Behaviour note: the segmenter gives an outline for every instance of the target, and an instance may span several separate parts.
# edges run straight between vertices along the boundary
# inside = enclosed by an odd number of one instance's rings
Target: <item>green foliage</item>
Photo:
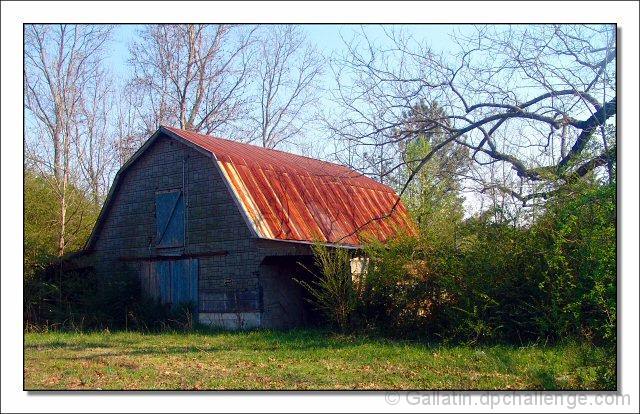
[[[448,285],[455,279],[455,264],[450,261],[455,256],[443,256],[439,260],[435,260],[430,246],[420,242],[418,238],[403,236],[386,245],[379,243],[371,243],[366,248],[366,253],[371,261],[363,278],[360,313],[366,327],[398,337],[410,337],[425,336],[418,334],[427,330],[429,326],[440,321],[444,306],[453,299],[449,293]]]
[[[40,175],[26,169],[24,179],[24,277],[28,279],[48,266],[58,255],[58,244],[60,228],[60,200],[54,178]],[[79,250],[84,244],[90,233],[101,207],[96,204],[77,187],[68,185],[66,195],[67,212],[66,223],[67,228],[66,237],[66,251],[71,252]]]
[[[546,238],[549,247],[545,252],[545,261],[549,264],[540,287],[550,292],[549,303],[560,317],[555,320],[556,329],[576,335],[580,335],[599,343],[616,344],[616,277],[617,273],[616,240],[616,186],[612,185],[585,189],[577,197],[565,201],[559,200],[551,204],[545,217],[536,224],[535,229],[541,236]]]
[[[556,343],[571,338],[600,346],[605,352],[599,356],[599,369],[582,372],[586,381],[594,381],[616,387],[616,197],[615,184],[604,186],[580,184],[580,188],[571,188],[571,195],[549,201],[544,215],[529,227],[517,227],[476,218],[467,220],[456,227],[456,237],[424,235],[417,237],[401,236],[385,244],[373,241],[364,247],[369,263],[365,273],[354,283],[350,276],[349,255],[346,251],[328,249],[324,247],[314,249],[319,276],[307,287],[319,309],[343,331],[350,329],[371,332],[398,338],[411,338],[439,342],[470,343],[512,343],[522,345],[534,343]],[[540,381],[552,381],[541,372]]]
[[[615,356],[616,324],[616,194],[614,184],[606,186],[588,186],[572,192],[578,196],[554,199],[548,203],[546,214],[528,228],[488,222],[482,219],[470,219],[458,228],[456,237],[443,237],[438,241],[430,237],[401,237],[385,245],[373,243],[365,248],[372,262],[364,278],[360,308],[361,318],[381,332],[396,336],[470,342],[504,342],[521,343],[557,341],[567,337],[578,338],[607,347]]]
[[[454,228],[463,220],[463,208],[460,187],[459,176],[465,174],[470,165],[469,152],[467,148],[452,141],[434,153],[429,162],[418,170],[409,183],[403,196],[403,202],[412,214],[421,230],[425,236],[451,235],[455,234]],[[436,145],[441,144],[447,136],[443,127],[449,121],[443,109],[435,102],[428,104],[419,101],[405,116],[403,139],[399,144],[405,164],[400,170],[398,187],[403,186],[414,172],[420,167],[420,163]],[[406,136],[406,131],[419,131]],[[441,120],[439,125],[431,120]]]
[[[615,185],[583,188],[562,199],[551,201],[544,216],[530,227],[524,228],[472,219],[466,221],[454,243],[444,241],[436,242],[430,237],[399,238],[385,245],[372,243],[365,250],[372,262],[365,277],[361,311],[369,323],[390,334],[472,342],[497,341],[524,343],[535,341],[555,341],[568,337],[581,338],[614,349],[616,337],[616,247]]]
[[[56,259],[53,264],[24,281],[24,320],[28,330],[66,330],[79,331],[87,329],[120,329],[146,331],[179,330],[191,330],[194,325],[193,305],[186,303],[171,308],[143,295],[140,288],[139,281],[133,272],[124,266],[116,268],[110,277],[99,279],[91,269],[64,271],[65,261]]]
[[[32,329],[67,329],[76,330],[126,327],[128,314],[138,306],[139,290],[136,278],[120,269],[115,269],[111,277],[99,280],[91,269],[73,270],[63,270],[67,262],[58,258],[51,265],[24,281],[24,311],[25,323]]]
[[[62,263],[56,263],[24,280],[24,319],[27,327],[31,328],[44,326],[55,328],[64,326],[81,328],[85,326],[84,317],[90,305],[86,299],[97,294],[95,281],[87,271],[75,271],[62,274],[60,267]]]
[[[40,271],[57,256],[57,237],[56,224],[58,220],[57,208],[58,202],[53,188],[46,179],[29,172],[25,172],[24,183],[24,277],[30,278],[35,272]]]
[[[314,278],[309,282],[302,280],[297,280],[309,293],[315,306],[325,317],[329,322],[344,331],[350,326],[352,317],[356,304],[356,290],[352,281],[351,274],[350,253],[344,249],[334,249],[317,243],[313,246],[314,258],[314,269],[306,269]]]

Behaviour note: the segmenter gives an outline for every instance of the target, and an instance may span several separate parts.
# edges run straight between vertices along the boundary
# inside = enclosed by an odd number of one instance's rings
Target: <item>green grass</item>
[[[250,332],[212,332],[146,334],[130,332],[62,333],[25,333],[25,389],[30,390],[73,389],[166,389],[193,390],[222,389],[565,389],[605,389],[597,379],[598,361],[604,350],[574,344],[550,347],[482,346],[430,346],[418,343],[392,341],[354,336],[342,336],[320,331],[299,330],[287,332],[256,331]]]

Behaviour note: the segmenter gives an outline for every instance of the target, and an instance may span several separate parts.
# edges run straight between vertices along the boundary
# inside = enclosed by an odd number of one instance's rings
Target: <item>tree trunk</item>
[[[65,249],[65,242],[66,220],[66,212],[67,208],[66,201],[66,176],[63,182],[60,200],[60,228],[58,244],[58,256],[63,256]]]
[[[70,169],[70,155],[69,128],[68,126],[66,135],[63,140],[64,156],[64,163],[62,173],[62,182],[57,185],[59,185],[60,203],[60,233],[58,244],[58,255],[61,256],[65,253],[66,239],[66,218],[67,206],[66,191],[69,179]]]
[[[56,183],[60,183],[62,178],[62,166],[61,153],[60,136],[58,131],[54,131],[53,137],[54,161],[54,176],[56,180]]]

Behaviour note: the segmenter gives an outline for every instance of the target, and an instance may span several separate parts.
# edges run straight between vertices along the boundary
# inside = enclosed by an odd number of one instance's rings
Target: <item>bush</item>
[[[111,329],[126,328],[128,314],[135,306],[140,295],[137,280],[125,272],[117,270],[106,280],[98,279],[92,269],[88,268],[77,270],[65,270],[66,262],[59,258],[43,270],[26,279],[24,285],[24,316],[27,327],[43,327],[55,329],[69,329],[73,330],[110,328]]]
[[[365,249],[372,262],[363,280],[362,294],[357,313],[367,326],[388,335],[403,337],[417,337],[441,341],[529,343],[539,341],[548,342],[568,338],[578,338],[609,347],[615,354],[616,289],[615,185],[577,189],[577,196],[567,196],[548,202],[546,213],[529,227],[492,223],[482,219],[469,219],[457,229],[455,237],[400,237],[386,244],[370,243]]]
[[[336,326],[342,331],[346,331],[352,324],[353,313],[357,302],[356,290],[352,282],[350,255],[346,249],[334,249],[317,243],[313,248],[315,269],[305,268],[312,276],[310,283],[305,280],[297,280],[309,293],[314,306],[323,314],[329,323]]]
[[[62,272],[60,263],[55,261],[52,265],[24,280],[24,320],[27,327],[32,328],[36,327],[77,329],[82,329],[86,326],[91,325],[91,321],[85,319],[92,307],[89,298],[97,296],[96,284],[91,272],[83,271]]]
[[[554,312],[555,328],[565,335],[581,336],[589,339],[596,343],[612,346],[616,343],[616,295],[617,260],[616,251],[616,191],[615,184],[582,191],[577,198],[552,204],[547,215],[538,222],[534,230],[546,240],[548,247],[545,251],[545,260],[548,264],[541,287],[549,292],[548,304]]]
[[[440,332],[446,330],[447,321],[442,318],[446,308],[455,301],[453,285],[460,276],[457,254],[441,254],[432,246],[427,245],[417,238],[403,236],[386,245],[371,242],[365,250],[371,261],[363,278],[362,295],[359,310],[362,319],[367,327],[394,336],[411,338],[424,336],[424,332]]]
[[[175,330],[191,330],[194,325],[193,304],[184,303],[171,308],[143,295],[141,291],[138,278],[124,267],[116,269],[109,278],[99,279],[91,269],[63,271],[64,261],[58,261],[24,281],[24,311],[25,325],[28,330],[78,330],[95,329],[154,331]]]
[[[24,183],[24,278],[27,279],[42,271],[58,258],[58,242],[60,227],[60,202],[54,177],[38,174],[25,169]],[[81,249],[86,241],[100,210],[100,205],[95,203],[78,187],[70,183],[67,189],[67,196],[66,200],[68,212],[65,223],[67,228],[66,243],[66,251],[71,252]]]

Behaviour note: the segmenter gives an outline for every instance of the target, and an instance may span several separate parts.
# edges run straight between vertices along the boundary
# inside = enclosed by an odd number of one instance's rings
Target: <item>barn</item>
[[[133,272],[139,278],[143,292],[169,306],[191,301],[201,323],[230,328],[285,328],[303,325],[309,321],[309,311],[303,288],[293,279],[300,275],[300,264],[312,264],[312,244],[319,243],[358,251],[364,235],[385,241],[401,230],[412,230],[412,225],[406,210],[392,189],[346,167],[298,155],[209,136],[165,126],[161,126],[118,172],[85,249],[85,253],[99,278],[107,278],[115,272]]]

